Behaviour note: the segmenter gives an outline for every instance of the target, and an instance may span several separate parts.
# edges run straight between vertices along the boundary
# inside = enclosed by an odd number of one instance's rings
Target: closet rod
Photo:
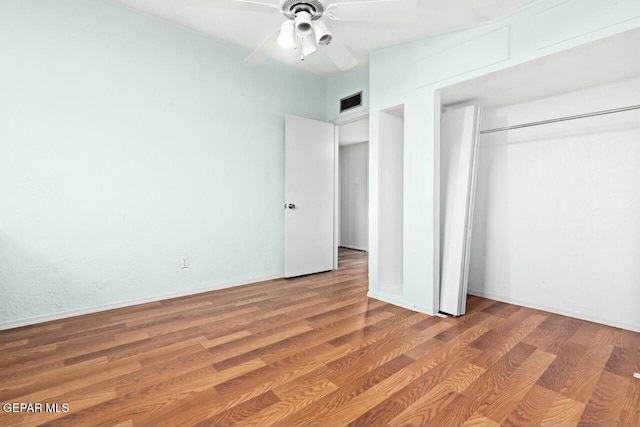
[[[559,122],[579,119],[610,114],[640,109],[640,105],[637,105],[620,108],[607,110],[564,117],[534,122],[523,124],[504,127],[485,130],[483,130],[479,133],[485,134],[498,132],[535,126],[549,124]]]

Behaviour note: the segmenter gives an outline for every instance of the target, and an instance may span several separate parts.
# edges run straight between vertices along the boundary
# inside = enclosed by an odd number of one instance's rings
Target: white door
[[[449,110],[441,116],[441,204],[442,250],[440,311],[457,316],[465,313],[466,303],[471,230],[475,189],[475,178],[477,166],[478,140],[478,133],[480,121],[480,110],[474,106]]]
[[[285,120],[285,278],[332,270],[334,265],[334,197],[335,175],[335,133],[333,124],[290,115],[286,115]]]

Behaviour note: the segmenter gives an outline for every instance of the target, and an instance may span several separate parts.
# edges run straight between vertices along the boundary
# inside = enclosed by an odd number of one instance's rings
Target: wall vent
[[[362,106],[362,91],[344,98],[340,99],[340,113],[357,107]]]

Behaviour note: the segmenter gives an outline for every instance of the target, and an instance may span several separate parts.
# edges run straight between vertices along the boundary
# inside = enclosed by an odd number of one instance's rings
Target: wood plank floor
[[[640,380],[632,378],[634,371],[640,371],[640,334],[477,297],[469,297],[467,315],[457,319],[432,317],[366,298],[367,254],[343,249],[338,271],[287,280],[283,279],[89,315],[0,332],[0,402],[5,410],[0,412],[1,426],[89,426],[278,425],[361,426],[410,425],[421,426],[530,425],[640,425]],[[58,412],[5,412],[7,403],[68,403],[68,412],[58,406]]]

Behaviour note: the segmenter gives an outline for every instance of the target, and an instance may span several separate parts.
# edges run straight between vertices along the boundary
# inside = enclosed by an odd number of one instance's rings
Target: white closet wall
[[[640,331],[640,110],[483,135],[480,142],[469,286],[470,293]],[[492,128],[640,104],[640,79],[633,79],[504,107],[484,109],[482,129]]]
[[[394,294],[403,294],[403,207],[404,203],[403,190],[404,166],[404,121],[403,114],[404,110],[402,107],[389,112],[379,112],[379,158],[378,235],[379,256],[378,273],[378,290]]]

